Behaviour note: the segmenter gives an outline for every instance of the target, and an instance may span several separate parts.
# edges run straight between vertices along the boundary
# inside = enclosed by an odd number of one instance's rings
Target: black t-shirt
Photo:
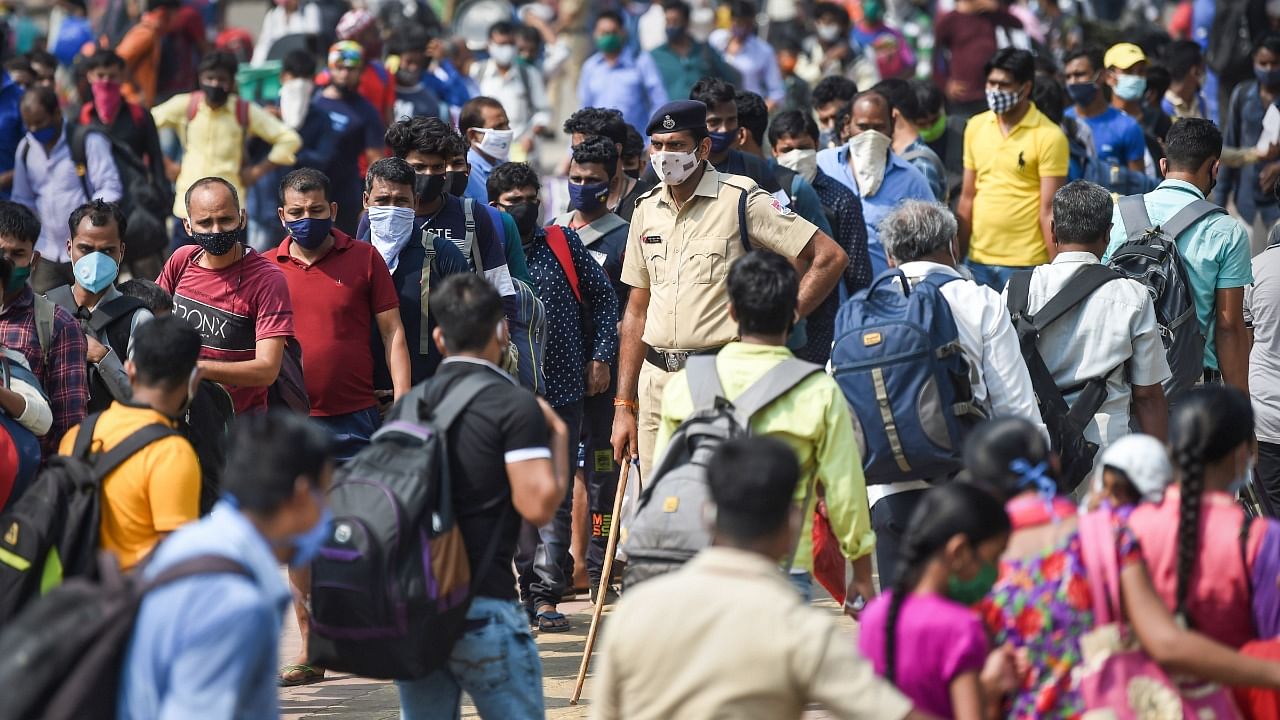
[[[450,471],[456,512],[471,566],[473,579],[483,572],[484,578],[473,588],[476,596],[510,600],[518,598],[512,567],[521,520],[511,501],[511,489],[506,470],[506,463],[550,456],[548,427],[533,393],[513,383],[505,383],[485,389],[472,401],[449,430]],[[447,360],[440,365],[425,399],[428,404],[436,403],[446,389],[470,373],[492,373],[508,379],[486,362],[457,359]],[[488,571],[481,568],[483,556],[495,531],[501,534]]]

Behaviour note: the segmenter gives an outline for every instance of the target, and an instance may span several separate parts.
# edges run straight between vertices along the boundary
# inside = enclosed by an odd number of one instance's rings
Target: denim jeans
[[[963,262],[971,271],[977,284],[989,286],[998,292],[1003,292],[1011,276],[1017,271],[1031,269],[1026,267],[1014,267],[982,264],[967,259]]]
[[[335,459],[340,463],[344,463],[369,444],[371,436],[381,426],[381,417],[376,405],[368,409],[347,414],[330,416],[312,416],[312,420],[326,428],[333,435]]]
[[[455,646],[445,667],[421,679],[397,682],[403,720],[455,720],[461,716],[461,693],[465,690],[470,695],[480,716],[487,719],[510,720],[540,719],[544,717],[544,706],[541,662],[524,613],[517,602],[477,596],[472,602],[467,614],[468,628]]]
[[[788,572],[788,580],[796,589],[805,603],[811,603],[813,599],[812,578],[812,574],[806,571],[799,572],[795,571]]]
[[[927,491],[922,489],[905,491],[884,497],[871,506],[870,512],[872,528],[876,535],[876,561],[880,587],[886,589],[891,587],[897,576],[900,547],[913,512]]]
[[[572,571],[570,551],[572,528],[572,490],[565,495],[551,522],[540,528],[534,528],[525,522],[522,528],[515,559],[521,597],[525,604],[535,609],[540,605],[557,605],[568,589]],[[579,438],[583,412],[582,401],[573,404],[553,408],[567,426],[569,438]],[[571,479],[576,471],[578,453],[570,451],[566,470]]]

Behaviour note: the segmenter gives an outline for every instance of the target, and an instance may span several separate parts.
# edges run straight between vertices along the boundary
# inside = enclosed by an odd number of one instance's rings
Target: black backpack
[[[122,362],[128,358],[128,349],[134,316],[137,311],[145,308],[145,304],[136,297],[121,295],[96,307],[87,321],[82,321],[86,334],[92,333],[105,336],[109,347]],[[114,399],[125,400],[129,398],[115,398],[99,373],[97,367],[89,364],[88,371],[89,397],[88,412],[93,413],[105,410]],[[63,285],[48,291],[46,297],[78,319],[79,307],[76,302],[70,285]]]
[[[0,720],[106,720],[116,718],[119,687],[126,652],[145,593],[176,580],[200,574],[237,574],[253,578],[246,568],[230,558],[214,555],[198,556],[176,564],[147,582],[137,573],[122,575],[112,556],[104,552],[100,559],[99,582],[83,578],[72,579],[31,604],[0,635],[0,686],[5,688],[4,702],[0,704]]]
[[[1101,265],[1088,265],[1034,315],[1028,314],[1028,293],[1033,270],[1020,271],[1012,275],[1008,285],[1007,302],[1043,420],[1049,432],[1053,450],[1060,456],[1061,468],[1058,474],[1065,490],[1073,490],[1091,472],[1099,445],[1085,439],[1084,432],[1107,397],[1107,380],[1119,367],[1074,387],[1059,389],[1038,348],[1038,340],[1044,329],[1079,306],[1099,288],[1110,281],[1121,279],[1121,275],[1111,268]],[[1075,404],[1068,406],[1064,396],[1079,391]]]
[[[208,514],[221,496],[221,477],[226,460],[228,439],[231,425],[235,418],[234,404],[227,390],[220,384],[210,380],[202,379],[190,406],[178,422],[178,429],[190,443],[198,458],[201,472],[201,483],[199,505],[201,515]]]
[[[80,425],[72,455],[52,458],[33,484],[0,518],[0,625],[7,623],[29,602],[58,584],[64,578],[95,577],[100,535],[101,486],[103,479],[128,458],[152,443],[177,433],[171,428],[159,423],[144,426],[104,454],[93,451],[93,431],[100,414],[91,415]]]
[[[1152,224],[1142,195],[1121,197],[1118,204],[1127,240],[1110,255],[1109,266],[1122,276],[1142,283],[1148,290],[1154,301],[1157,322],[1171,373],[1164,386],[1166,396],[1171,402],[1203,379],[1205,338],[1197,315],[1194,293],[1176,242],[1179,236],[1202,218],[1225,210],[1207,200],[1197,198],[1161,225]]]
[[[448,446],[448,430],[477,394],[506,382],[494,373],[484,372],[463,377],[450,386],[432,407],[426,406],[432,380],[417,386],[393,408],[385,425],[374,434],[370,445],[358,453],[341,471],[326,496],[334,517],[333,530],[311,567],[311,623],[308,641],[308,664],[373,678],[405,680],[423,677],[444,665],[465,628],[465,620],[474,589],[492,565],[501,531],[492,534],[479,568],[472,568],[454,510]]]

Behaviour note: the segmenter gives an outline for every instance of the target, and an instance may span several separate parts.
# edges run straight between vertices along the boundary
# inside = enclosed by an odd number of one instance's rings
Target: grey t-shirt
[[[1280,443],[1280,245],[1273,245],[1252,259],[1254,282],[1245,288],[1244,315],[1246,322],[1253,327],[1254,340],[1250,356],[1249,385],[1255,416],[1257,438],[1263,442]]]

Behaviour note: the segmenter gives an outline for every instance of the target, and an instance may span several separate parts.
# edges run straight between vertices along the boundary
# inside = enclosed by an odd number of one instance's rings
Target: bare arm
[[[393,397],[397,400],[409,391],[412,385],[410,360],[403,325],[398,309],[393,308],[376,314],[375,318],[383,343],[386,363],[390,373],[393,387]]]
[[[1166,438],[1169,413],[1169,406],[1161,384],[1142,386],[1134,386],[1132,391],[1133,409],[1140,428],[1142,432],[1164,442]]]
[[[633,287],[630,293],[626,309],[622,319],[618,360],[618,372],[616,398],[633,402],[638,400],[638,378],[644,358],[646,346],[642,339],[650,300],[650,288]],[[616,406],[611,440],[616,460],[621,463],[624,459],[637,456],[637,416],[633,408]]]
[[[1057,255],[1056,247],[1053,241],[1052,224],[1052,207],[1054,194],[1065,185],[1066,177],[1040,177],[1040,193],[1039,220],[1043,238],[1050,261]]]
[[[818,229],[813,237],[792,263],[801,276],[798,295],[797,310],[802,317],[807,316],[821,305],[836,287],[848,262],[848,256],[831,237]]]
[[[973,206],[976,193],[976,171],[969,169],[964,169],[961,194],[956,212],[959,227],[958,236],[957,259],[962,260],[967,256],[972,232]]]
[[[11,417],[16,419],[24,414],[27,408],[27,402],[25,398],[17,393],[0,385],[0,408]]]
[[[199,360],[199,367],[203,369],[205,378],[220,383],[244,387],[265,387],[272,384],[278,377],[286,341],[286,337],[273,337],[256,341],[255,359],[244,361],[232,361]]]
[[[953,714],[955,720],[982,720],[985,716],[983,709],[983,697],[979,681],[979,675],[977,671],[968,671],[953,678],[950,682],[948,688]]]
[[[1215,294],[1216,335],[1215,342],[1220,370],[1225,384],[1238,388],[1247,395],[1249,391],[1248,382],[1250,340],[1243,316],[1244,288],[1226,288],[1217,290]]]
[[[566,425],[542,398],[537,398],[550,432],[551,459],[539,458],[505,464],[511,488],[513,506],[525,520],[539,527],[551,521],[564,495],[567,485],[568,455],[568,434]]]

